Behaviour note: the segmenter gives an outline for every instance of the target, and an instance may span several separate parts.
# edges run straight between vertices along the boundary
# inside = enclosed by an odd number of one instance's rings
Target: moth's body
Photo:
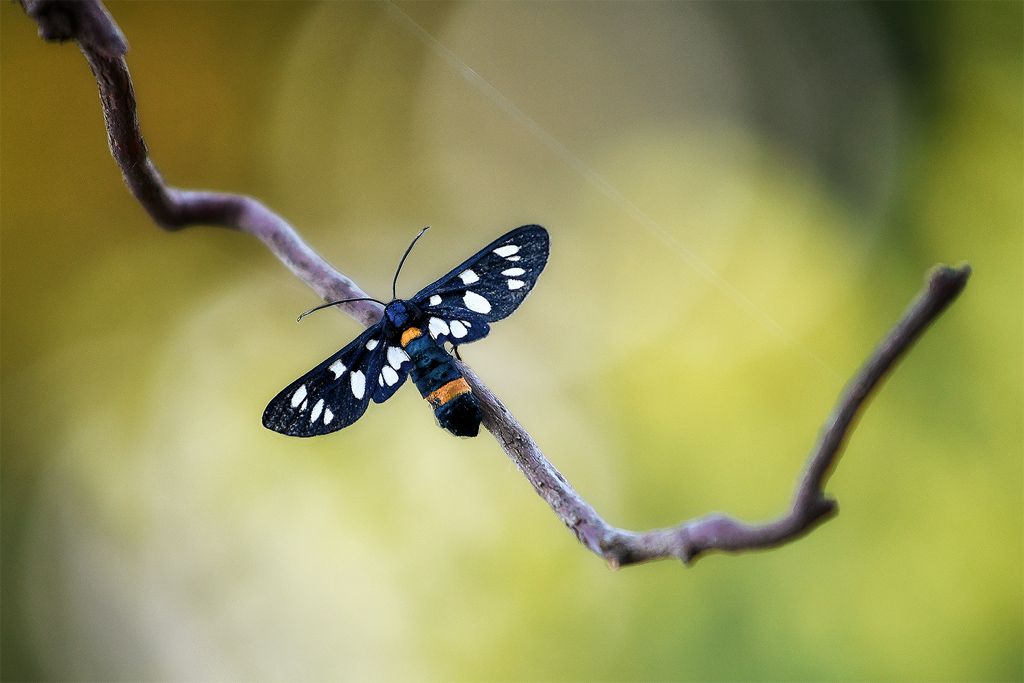
[[[479,404],[465,378],[449,354],[426,331],[429,326],[429,318],[417,306],[406,300],[394,300],[386,306],[384,313],[385,333],[393,343],[399,345],[409,357],[412,365],[408,373],[422,395],[431,405],[440,426],[458,436],[477,436],[481,415]]]
[[[279,393],[264,411],[263,422],[267,428],[292,436],[308,437],[329,433],[348,426],[363,414],[371,400],[379,404],[391,397],[409,375],[431,407],[440,426],[458,436],[476,436],[482,416],[479,403],[451,355],[445,349],[445,342],[457,347],[487,337],[491,324],[512,314],[533,287],[547,261],[549,244],[548,233],[542,226],[527,225],[506,233],[408,300],[396,298],[386,305],[381,320]]]

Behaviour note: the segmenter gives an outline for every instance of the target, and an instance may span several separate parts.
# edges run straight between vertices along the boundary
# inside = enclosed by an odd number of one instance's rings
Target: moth
[[[290,436],[309,437],[335,432],[353,423],[363,415],[371,400],[382,404],[396,392],[408,376],[433,409],[438,425],[457,436],[477,436],[482,415],[479,402],[444,344],[449,343],[457,355],[457,347],[487,337],[492,323],[505,318],[517,309],[534,286],[546,264],[549,252],[549,235],[540,225],[525,225],[506,233],[408,300],[396,298],[397,276],[416,242],[427,228],[419,233],[401,259],[393,281],[393,300],[385,305],[382,319],[334,354],[284,389],[269,403],[263,415],[264,427]],[[346,299],[319,305],[307,313],[355,299]]]

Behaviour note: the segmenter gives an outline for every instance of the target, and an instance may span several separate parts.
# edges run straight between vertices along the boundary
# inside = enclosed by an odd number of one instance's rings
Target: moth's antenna
[[[316,311],[343,303],[359,301],[373,301],[383,305],[387,305],[382,302],[372,297],[363,297],[359,298],[352,298],[339,300],[326,303],[317,306],[304,312],[298,316],[297,321],[298,323],[306,316]]]
[[[398,277],[406,259],[417,241],[418,241],[429,228],[431,226],[426,226],[416,236],[405,252],[396,271],[393,281],[393,299],[397,299],[396,290]]]

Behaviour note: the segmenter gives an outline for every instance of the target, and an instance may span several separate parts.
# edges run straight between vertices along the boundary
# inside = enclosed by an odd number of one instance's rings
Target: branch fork
[[[801,537],[837,514],[839,505],[823,491],[856,419],[872,393],[919,337],[963,291],[971,272],[970,266],[936,266],[928,276],[927,285],[846,386],[826,422],[800,476],[789,509],[778,519],[762,523],[747,523],[716,512],[669,528],[638,532],[612,527],[582,498],[547,459],[531,436],[469,366],[456,360],[484,408],[483,424],[543,499],[586,548],[603,559],[613,568],[659,559],[676,558],[688,565],[710,550],[734,553],[780,546]],[[368,296],[362,289],[311,249],[288,222],[251,196],[180,189],[167,185],[151,160],[140,129],[131,78],[124,57],[128,46],[122,32],[99,0],[20,0],[27,14],[37,22],[40,36],[46,41],[77,41],[97,81],[110,149],[130,191],[159,226],[171,231],[202,223],[235,229],[260,239],[281,262],[325,301]],[[380,304],[360,300],[338,306],[364,326],[375,324],[383,314]]]

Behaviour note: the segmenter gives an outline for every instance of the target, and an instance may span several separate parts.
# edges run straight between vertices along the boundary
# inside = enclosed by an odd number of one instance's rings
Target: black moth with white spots
[[[522,302],[546,265],[549,249],[548,232],[541,226],[527,225],[508,232],[408,300],[395,299],[386,305],[382,319],[359,335],[356,339],[280,392],[268,405],[263,416],[264,427],[291,436],[307,437],[330,433],[354,423],[365,411],[371,398],[379,404],[392,396],[409,375],[433,408],[440,425],[457,436],[476,436],[481,417],[477,400],[443,344],[457,346],[478,340],[489,334],[490,324],[511,314]]]

